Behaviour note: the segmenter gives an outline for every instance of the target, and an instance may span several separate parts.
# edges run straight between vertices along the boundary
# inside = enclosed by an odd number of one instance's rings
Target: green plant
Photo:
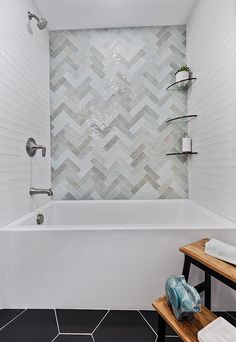
[[[190,68],[186,65],[184,65],[177,71],[185,71],[190,72]]]

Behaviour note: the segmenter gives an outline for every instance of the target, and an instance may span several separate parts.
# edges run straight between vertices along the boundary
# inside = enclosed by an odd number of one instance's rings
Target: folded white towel
[[[223,318],[219,317],[209,324],[204,328],[198,332],[198,338],[199,342],[235,342],[236,340],[236,328]]]
[[[206,243],[205,246],[205,253],[212,256],[232,264],[236,265],[236,247],[232,245],[228,244],[216,239],[212,239]]]

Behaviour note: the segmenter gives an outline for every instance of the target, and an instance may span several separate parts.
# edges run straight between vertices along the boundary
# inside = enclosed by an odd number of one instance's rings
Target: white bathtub
[[[153,299],[163,294],[165,281],[168,276],[182,273],[183,256],[177,250],[182,245],[206,237],[215,237],[236,244],[235,224],[219,216],[188,200],[159,200],[155,201],[53,201],[39,209],[0,229],[0,262],[1,272],[0,303],[2,308],[60,308],[149,309]],[[236,308],[236,298],[232,291],[219,283],[213,282],[213,309],[232,310]],[[202,280],[202,274],[194,268],[190,279],[192,283]],[[45,217],[44,225],[36,225],[36,215],[41,212]]]

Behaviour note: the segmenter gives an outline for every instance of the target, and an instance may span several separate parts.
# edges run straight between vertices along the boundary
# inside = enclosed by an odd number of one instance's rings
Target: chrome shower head
[[[40,18],[37,24],[38,28],[41,30],[45,29],[47,27],[47,23],[48,24],[46,19],[45,18],[41,18],[41,20]]]
[[[29,10],[28,13],[28,17],[31,21],[33,17],[34,18],[37,20],[37,25],[40,30],[42,30],[46,28],[48,23],[47,24],[47,20],[44,18],[40,18],[36,15],[32,13]]]

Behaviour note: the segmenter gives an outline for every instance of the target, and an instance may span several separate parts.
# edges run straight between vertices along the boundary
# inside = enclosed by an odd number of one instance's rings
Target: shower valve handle
[[[46,155],[46,148],[45,146],[36,144],[36,142],[33,138],[29,138],[27,141],[26,146],[26,150],[27,154],[31,157],[35,156],[35,155],[37,151],[37,150],[41,149],[42,151],[42,157],[45,157]]]

